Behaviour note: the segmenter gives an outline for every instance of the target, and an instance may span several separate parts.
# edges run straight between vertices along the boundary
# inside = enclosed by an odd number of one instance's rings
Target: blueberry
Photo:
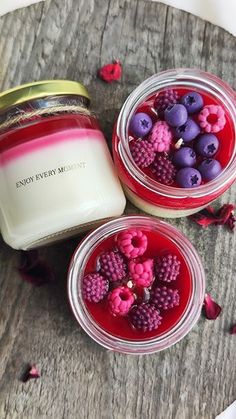
[[[192,148],[188,147],[184,147],[174,152],[173,161],[174,165],[181,167],[190,167],[195,165],[196,163],[196,154],[194,150]]]
[[[212,157],[217,151],[219,147],[219,142],[217,137],[213,134],[203,134],[198,137],[196,145],[196,150],[201,156],[208,157]]]
[[[182,138],[186,143],[191,141],[197,137],[200,133],[200,128],[198,124],[193,120],[190,118],[188,118],[186,122],[183,125],[176,128],[175,133],[177,138]]]
[[[203,105],[204,105],[202,96],[199,93],[195,92],[190,92],[181,97],[180,101],[186,108],[189,114],[195,113],[200,111],[203,107]]]
[[[168,124],[173,127],[177,127],[183,125],[187,120],[188,116],[186,108],[181,104],[173,104],[175,105],[170,105],[165,109],[164,116],[165,119]]]
[[[177,173],[176,180],[179,186],[185,188],[191,188],[199,186],[201,183],[202,178],[200,172],[197,170],[193,168],[189,167],[187,167],[180,169]]]
[[[201,164],[199,165],[198,170],[199,170],[201,174],[203,179],[208,181],[212,180],[218,176],[222,170],[221,164],[220,164],[218,160],[212,159],[205,159],[207,160],[203,160]]]
[[[152,127],[152,120],[148,114],[144,113],[136,113],[131,119],[129,128],[130,128],[131,133],[136,137],[141,138],[147,135],[150,131]]]

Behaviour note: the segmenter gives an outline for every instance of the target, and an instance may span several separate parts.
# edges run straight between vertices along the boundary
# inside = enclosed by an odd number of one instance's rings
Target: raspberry
[[[147,167],[154,161],[155,157],[155,152],[152,144],[149,142],[145,140],[135,140],[130,143],[130,150],[134,161],[138,167],[143,168]]]
[[[225,113],[222,107],[221,106],[213,105],[205,105],[201,111],[198,116],[199,125],[205,132],[210,133],[216,133],[222,130],[226,124]]]
[[[154,108],[155,108],[157,112],[159,117],[163,118],[165,109],[170,105],[175,104],[178,102],[179,96],[177,92],[171,89],[158,93],[157,95],[154,102]]]
[[[148,140],[153,146],[155,152],[165,152],[169,151],[171,142],[173,138],[173,136],[168,124],[164,121],[157,121],[154,125],[151,132],[149,137]]]
[[[150,302],[155,305],[156,308],[160,309],[167,310],[174,307],[179,305],[179,298],[180,300],[179,294],[177,289],[171,289],[164,286],[165,287],[157,287],[151,291],[151,295]]]
[[[129,261],[129,271],[131,278],[134,282],[136,286],[145,287],[149,287],[153,281],[153,261],[152,259],[148,259],[143,262],[133,261]]]
[[[103,275],[108,278],[111,282],[120,281],[125,278],[127,271],[127,266],[121,253],[112,251],[108,251],[100,255],[99,261],[100,265],[100,270]]]
[[[133,308],[130,313],[130,320],[132,324],[136,329],[141,330],[144,332],[149,331],[156,330],[161,323],[162,318],[158,309],[157,309],[152,305],[148,303],[146,304],[144,303],[140,305]]]
[[[82,291],[84,297],[87,301],[97,303],[102,300],[107,293],[108,292],[109,284],[108,280],[106,280],[103,276],[98,273],[93,273],[86,275],[83,280]]]
[[[160,280],[167,282],[170,282],[176,280],[177,276],[179,275],[180,269],[180,261],[178,260],[176,255],[173,255],[169,253],[162,257],[158,257],[156,260],[155,267],[155,271],[156,277]]]
[[[124,286],[123,286],[115,288],[115,289],[109,293],[108,298],[107,298],[110,310],[113,314],[122,316],[126,315],[129,311],[131,307],[134,302],[134,296],[129,288]]]
[[[117,244],[120,251],[129,259],[135,258],[143,255],[147,248],[147,237],[141,230],[135,229],[128,229],[118,234],[117,239]]]
[[[157,181],[164,184],[168,185],[172,184],[176,175],[176,169],[170,160],[165,156],[160,154],[156,156],[154,163],[152,165],[151,169],[152,171],[155,175]]]

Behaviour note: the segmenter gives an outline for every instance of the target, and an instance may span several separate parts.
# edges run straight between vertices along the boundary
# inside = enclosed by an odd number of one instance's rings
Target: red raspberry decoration
[[[201,111],[198,116],[199,125],[205,132],[210,133],[216,133],[222,130],[226,124],[225,113],[222,107],[217,105],[205,105]]]
[[[155,157],[155,152],[152,144],[149,142],[145,140],[133,140],[130,144],[130,150],[134,161],[138,167],[143,168],[147,167],[154,161]]]
[[[179,305],[179,301],[180,299],[179,294],[177,289],[171,289],[164,286],[165,287],[157,287],[151,291],[151,295],[150,302],[155,305],[156,308],[160,309],[167,310],[174,307]]]
[[[112,313],[112,314],[117,315],[123,316],[127,314],[135,300],[134,301],[134,296],[129,288],[124,286],[123,286],[115,288],[113,291],[112,290],[109,294],[107,299],[108,301],[109,308]]]
[[[149,137],[148,140],[153,146],[155,152],[168,152],[170,149],[171,143],[173,139],[173,136],[169,126],[165,121],[157,121],[154,125],[151,132]]]
[[[86,275],[83,280],[82,291],[84,297],[87,301],[97,303],[103,299],[107,293],[108,292],[109,284],[108,280],[106,280],[103,276],[98,273],[93,273]]]
[[[156,330],[159,326],[161,323],[162,318],[158,309],[157,309],[152,305],[148,303],[146,304],[144,303],[140,305],[133,308],[130,313],[130,319],[131,323],[135,328],[144,332],[149,331]]]
[[[112,282],[120,281],[125,278],[127,271],[127,266],[121,253],[112,251],[108,251],[101,254],[101,255],[99,259],[100,266],[100,270],[103,275]]]
[[[154,278],[153,273],[153,264],[154,264],[152,259],[148,259],[143,262],[135,261],[130,261],[129,264],[129,271],[131,278],[137,287],[149,287],[153,281]]]
[[[175,91],[171,89],[163,91],[159,93],[158,93],[154,101],[154,107],[157,112],[159,117],[163,118],[165,109],[170,105],[176,104],[178,102],[179,98],[179,94]]]
[[[169,185],[173,183],[176,175],[176,169],[170,160],[165,156],[160,154],[156,156],[155,160],[151,167],[151,169],[154,174],[157,181],[164,184]]]
[[[161,280],[167,282],[175,281],[177,278],[179,274],[180,270],[180,262],[177,257],[176,255],[173,255],[169,253],[162,257],[157,257],[156,260],[154,270],[155,268],[155,274],[158,280]]]
[[[135,258],[144,254],[147,248],[147,237],[141,230],[135,229],[129,229],[119,233],[117,237],[117,243],[118,247],[122,254],[123,254],[129,259]]]
[[[120,79],[122,74],[122,70],[121,63],[118,61],[116,60],[112,63],[110,63],[103,66],[99,71],[99,77],[106,82],[109,83],[116,81]]]

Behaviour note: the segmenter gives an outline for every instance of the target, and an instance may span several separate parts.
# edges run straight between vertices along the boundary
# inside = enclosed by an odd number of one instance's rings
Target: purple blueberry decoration
[[[196,187],[200,185],[202,180],[201,173],[197,170],[193,168],[190,167],[186,167],[181,169],[177,172],[176,180],[179,186],[183,188],[192,188]]]
[[[219,142],[217,137],[213,134],[203,134],[198,137],[196,145],[196,150],[201,156],[206,157],[212,157],[217,151],[219,147]]]
[[[190,92],[182,96],[182,97],[180,101],[186,108],[189,114],[192,114],[200,111],[203,107],[203,105],[204,105],[202,96],[199,93],[195,92]]]
[[[148,114],[144,113],[136,113],[131,119],[129,128],[131,132],[135,137],[142,138],[147,135],[150,131],[152,127],[152,120]]]
[[[181,126],[177,127],[175,131],[176,135],[177,138],[181,138],[183,139],[185,143],[187,143],[195,139],[200,133],[200,128],[198,124],[193,120],[190,118],[188,118],[186,122]]]
[[[179,167],[191,167],[195,165],[196,163],[196,154],[194,150],[192,148],[188,147],[184,147],[174,152],[173,161],[174,165],[175,165]]]
[[[203,179],[207,181],[213,180],[214,179],[219,175],[222,170],[221,164],[220,164],[218,160],[212,159],[205,159],[207,160],[203,160],[201,164],[199,165],[198,169],[201,174]]]
[[[187,121],[188,115],[186,108],[181,104],[173,104],[175,105],[170,105],[165,109],[164,116],[165,119],[168,124],[173,127],[178,127],[182,125]]]

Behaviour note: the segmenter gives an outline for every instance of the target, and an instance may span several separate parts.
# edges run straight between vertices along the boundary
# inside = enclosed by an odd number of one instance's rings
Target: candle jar
[[[3,239],[13,248],[26,250],[64,238],[88,229],[102,221],[122,214],[125,206],[125,198],[114,168],[108,148],[95,116],[89,110],[90,100],[87,90],[79,83],[70,81],[56,80],[54,81],[43,81],[21,86],[2,93],[0,99],[0,226]]]
[[[80,325],[96,342],[108,349],[129,354],[146,354],[161,351],[176,343],[188,333],[197,321],[201,312],[205,289],[205,275],[199,256],[190,242],[180,231],[168,224],[153,217],[136,215],[134,216],[124,216],[106,223],[89,234],[78,246],[72,258],[69,269],[67,286],[69,300],[73,314]],[[140,250],[140,244],[144,242],[146,246],[134,274],[133,266],[137,263],[137,259],[130,258],[131,254],[126,254],[122,260],[119,252],[126,252],[130,233],[132,237],[131,245]],[[167,254],[168,268],[172,275],[163,277],[162,257]],[[132,322],[134,311],[138,308],[144,311],[141,315],[138,322]],[[159,286],[163,295],[158,304],[156,291]],[[120,233],[125,240],[123,250],[120,245],[122,242]],[[146,267],[145,276],[139,276],[144,271],[141,266]],[[131,303],[126,312],[122,311],[127,304]],[[173,303],[167,307],[170,295]],[[115,257],[116,269],[112,264]],[[170,292],[163,307],[163,301],[166,297]],[[98,302],[99,292],[102,297]],[[109,258],[109,265],[105,265]],[[150,324],[150,317],[154,316]],[[121,269],[117,270],[118,264]]]
[[[224,193],[232,184],[236,178],[236,96],[234,91],[224,82],[215,76],[197,69],[178,69],[165,71],[149,78],[139,85],[130,95],[125,102],[120,112],[113,134],[113,152],[115,164],[126,195],[133,204],[142,210],[153,215],[164,217],[180,217],[189,215],[199,211]],[[172,186],[157,182],[135,164],[130,151],[129,142],[129,127],[132,116],[137,112],[151,112],[150,116],[154,119],[156,118],[155,109],[152,108],[155,95],[160,92],[169,89],[175,89],[183,92],[196,91],[205,97],[208,104],[212,103],[220,105],[224,110],[227,121],[226,128],[219,133],[220,146],[219,151],[223,170],[215,179],[194,188],[181,188],[176,185]]]

